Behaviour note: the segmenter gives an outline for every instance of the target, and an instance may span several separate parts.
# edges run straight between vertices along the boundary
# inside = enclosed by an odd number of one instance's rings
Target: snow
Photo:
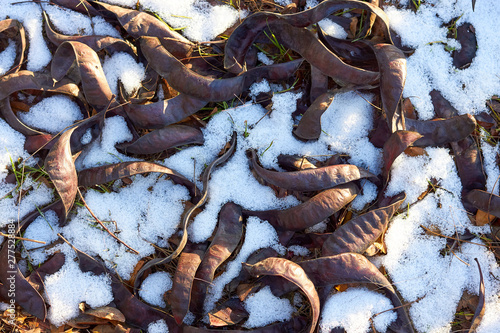
[[[110,277],[105,274],[97,276],[90,272],[82,272],[79,267],[74,250],[68,244],[63,244],[53,249],[55,250],[59,249],[65,256],[65,262],[62,268],[54,274],[46,276],[44,283],[46,297],[50,306],[47,317],[54,325],[59,326],[79,314],[79,303],[84,302],[92,308],[100,307],[108,304],[113,300]]]
[[[461,184],[454,164],[446,148],[426,148],[428,156],[409,157],[403,154],[396,159],[387,191],[387,195],[392,195],[404,189],[407,194],[407,202],[415,204],[404,213],[393,219],[385,237],[387,248],[387,254],[381,261],[398,290],[406,302],[418,301],[410,305],[409,312],[416,329],[420,332],[438,332],[450,330],[452,321],[459,301],[465,288],[472,293],[477,294],[479,289],[476,281],[478,273],[473,258],[477,257],[482,260],[483,274],[486,267],[492,272],[498,271],[498,267],[494,260],[485,258],[493,256],[480,246],[481,240],[473,239],[474,244],[464,244],[453,249],[453,253],[447,250],[445,238],[426,233],[423,227],[451,237],[464,232],[466,228],[477,233],[488,232],[488,227],[476,227],[472,225],[460,201]],[[438,181],[435,193],[430,193],[418,202],[417,197],[426,190],[431,177]],[[487,293],[494,295],[500,292],[498,284],[492,281]],[[492,297],[486,308],[496,308],[498,300]]]
[[[141,63],[137,63],[135,59],[130,54],[122,52],[118,52],[109,57],[104,60],[103,70],[112,93],[118,96],[118,79],[122,83],[125,90],[128,94],[131,94],[141,86],[141,82],[145,76],[145,68]]]
[[[189,39],[195,41],[208,41],[213,39],[237,22],[238,19],[244,18],[246,14],[235,9],[228,5],[217,5],[213,6],[204,0],[165,1],[161,0],[142,0],[140,3],[143,8],[150,10],[156,13],[173,28],[179,29],[182,34]],[[130,5],[135,5],[135,0]]]
[[[348,36],[348,34],[343,27],[331,20],[331,19],[326,18],[318,22],[318,24],[325,34],[339,39],[346,39]]]
[[[190,198],[187,189],[180,185],[176,185],[157,174],[153,173],[146,177],[139,175],[132,177],[133,183],[129,186],[116,189],[116,192],[102,193],[90,189],[85,195],[85,200],[94,213],[111,231],[116,233],[117,237],[139,252],[139,256],[126,250],[125,246],[115,240],[98,226],[85,207],[78,207],[76,214],[67,226],[63,228],[63,234],[73,245],[90,255],[99,256],[109,268],[115,270],[123,279],[128,279],[138,261],[142,258],[154,253],[154,248],[151,243],[164,247],[169,245],[165,240],[172,236],[177,229],[184,207],[184,202]]]
[[[61,232],[61,228],[58,226],[59,222],[59,219],[53,210],[49,210],[42,216],[37,217],[27,228],[23,236],[25,238],[46,242],[43,246],[47,246],[59,238],[57,234]],[[24,241],[24,249],[29,252],[28,257],[32,265],[36,266],[44,262],[48,258],[48,254],[42,249],[35,249],[43,245],[42,244],[28,241]]]
[[[20,20],[26,30],[28,39],[27,69],[33,71],[41,71],[44,67],[50,63],[52,56],[42,35],[42,17],[40,4],[31,2],[20,2],[17,0],[3,0],[0,15],[0,20],[8,18]],[[77,34],[86,35],[92,34],[118,36],[118,32],[108,23],[101,18],[93,18],[92,20],[87,16],[80,13],[62,9],[52,5],[44,4],[42,1],[41,7],[47,12],[55,27],[62,32],[69,35]],[[91,21],[94,26],[93,31]]]
[[[27,113],[21,112],[18,113],[20,120],[29,126],[53,134],[55,134],[72,125],[75,121],[83,119],[83,116],[77,103],[75,102],[69,97],[61,95],[54,96],[45,98],[40,102],[31,107]]]
[[[362,194],[358,194],[355,199],[351,202],[351,208],[355,210],[361,210],[369,203],[375,200],[377,196],[378,193],[376,185],[371,182],[367,180],[364,180],[360,183],[362,183],[362,189],[363,193]]]
[[[299,256],[306,256],[310,254],[310,250],[305,247],[298,245],[292,245],[287,248],[287,250],[293,252],[294,255]]]
[[[431,0],[423,2],[416,14],[409,10],[395,8],[391,6],[385,8],[391,23],[391,28],[402,37],[403,44],[416,49],[415,53],[408,58],[407,66],[408,74],[403,96],[410,98],[421,119],[431,119],[434,115],[433,109],[429,93],[434,89],[439,90],[446,99],[462,114],[468,113],[475,114],[486,110],[485,101],[493,95],[500,93],[500,81],[496,75],[500,70],[500,56],[497,51],[500,47],[500,42],[494,33],[500,29],[500,22],[496,19],[500,13],[500,9],[494,0],[477,1],[474,13],[471,9],[471,0],[445,1]],[[459,45],[455,40],[447,38],[447,28],[443,25],[460,16],[456,23],[457,27],[467,22],[474,26],[477,40],[477,51],[470,67],[463,69],[457,69],[452,64],[451,54],[444,50],[445,44],[458,49]]]
[[[287,299],[281,299],[273,295],[269,286],[267,286],[256,293],[249,295],[249,297],[245,299],[244,304],[245,309],[249,312],[249,319],[245,322],[244,327],[249,328],[253,328],[265,326],[274,322],[286,321],[290,319],[294,309],[289,300]]]
[[[168,327],[166,323],[163,319],[150,323],[148,326],[147,332],[150,333],[168,333],[169,331]]]
[[[497,279],[500,269],[492,252],[478,238],[449,250],[446,239],[425,231],[424,227],[451,238],[468,230],[478,234],[489,232],[489,227],[476,227],[472,225],[461,203],[461,185],[454,162],[447,148],[426,148],[427,155],[412,157],[401,154],[394,163],[386,196],[406,192],[405,211],[391,220],[385,239],[388,254],[372,259],[384,268],[405,303],[414,302],[407,308],[418,332],[446,332],[451,330],[457,305],[464,291],[478,295],[480,274],[473,258],[478,258],[485,278],[486,294],[485,315],[477,331],[481,333],[497,332],[500,318],[500,283]],[[237,150],[227,162],[215,169],[209,182],[209,199],[202,212],[196,216],[189,228],[190,241],[204,242],[213,234],[221,206],[230,201],[252,210],[284,209],[300,204],[294,196],[278,198],[270,188],[259,184],[251,173],[246,152],[255,149],[264,168],[280,170],[276,157],[281,154],[297,154],[323,160],[336,153],[349,154],[349,162],[379,175],[382,163],[382,151],[371,144],[366,137],[373,126],[374,109],[369,103],[374,99],[372,95],[353,92],[338,94],[322,117],[322,133],[317,141],[303,142],[296,139],[291,132],[297,120],[292,117],[302,93],[294,91],[278,93],[283,87],[263,80],[250,87],[250,96],[254,98],[261,92],[273,92],[271,111],[250,103],[222,111],[211,118],[204,130],[205,145],[183,149],[161,162],[191,179],[199,179],[204,167],[213,161],[235,131],[238,139]],[[415,52],[407,59],[408,75],[403,95],[410,98],[416,108],[419,119],[432,119],[434,114],[429,92],[436,88],[461,114],[486,111],[485,101],[493,95],[500,95],[499,20],[500,9],[494,0],[479,0],[473,13],[470,0],[445,1],[426,0],[417,12],[386,6],[392,27]],[[104,262],[123,279],[129,278],[139,260],[155,253],[154,245],[168,247],[170,237],[175,233],[189,195],[186,189],[157,174],[131,176],[132,184],[117,181],[106,191],[87,190],[83,195],[93,212],[121,239],[139,252],[136,256],[101,229],[84,207],[75,207],[65,228],[58,227],[56,213],[49,211],[35,220],[25,231],[25,237],[52,243],[59,231],[78,248]],[[44,281],[49,308],[49,321],[58,326],[79,314],[78,304],[84,302],[93,308],[112,302],[110,278],[79,271],[73,250],[65,244],[51,249],[36,249],[42,244],[23,242],[33,264],[42,263],[52,251],[61,250],[67,259],[63,267]],[[0,20],[8,17],[20,20],[28,32],[27,70],[43,71],[52,58],[42,34],[41,6],[46,10],[57,30],[65,34],[99,34],[120,37],[118,31],[100,17],[92,18],[47,4],[23,3],[13,5],[18,0],[3,0]],[[37,161],[24,151],[25,137],[0,120],[0,226],[5,225],[55,200],[54,190],[26,175],[21,188],[4,182],[13,162],[20,160],[33,167]],[[204,0],[167,1],[143,0],[139,7],[152,10],[193,42],[213,39],[246,15],[225,4],[213,6]],[[361,288],[351,288],[329,297],[322,312],[320,330],[327,331],[336,326],[344,326],[348,332],[369,332],[372,317],[377,331],[384,332],[396,315],[391,311],[375,316],[393,305],[380,293]],[[213,282],[204,307],[209,310],[223,297],[224,287],[241,272],[242,265],[253,252],[271,246],[283,256],[287,250],[299,256],[309,255],[307,249],[297,246],[286,248],[279,244],[277,233],[268,222],[252,217],[247,220],[244,242],[240,250]],[[115,116],[105,120],[102,134],[93,140],[89,130],[80,141],[87,145],[76,163],[78,170],[95,166],[133,160],[117,151],[114,145],[133,139],[124,117]],[[78,106],[67,97],[55,96],[45,98],[20,117],[27,124],[54,134],[82,117]],[[245,326],[250,329],[289,318],[294,309],[289,301],[272,296],[268,288],[264,288],[244,301],[250,316]],[[115,94],[119,80],[130,94],[138,88],[144,75],[144,66],[129,55],[119,53],[103,59],[103,69]],[[459,48],[458,42],[447,37],[446,23],[460,16],[456,26],[469,22],[474,26],[478,43],[477,53],[469,68],[458,69],[453,66],[450,52],[444,46]],[[167,272],[155,272],[144,280],[139,293],[142,299],[155,306],[166,307],[162,296],[171,286],[171,278]],[[498,194],[498,177],[500,173],[496,158],[500,148],[486,143],[484,131],[480,144],[487,178],[487,190]],[[360,211],[378,196],[374,183],[362,180],[363,192],[351,203],[351,210]],[[15,41],[11,41],[0,55],[0,73],[9,69],[14,62],[16,49]],[[345,38],[345,31],[326,18],[319,24],[328,35]],[[148,332],[169,332],[166,323],[162,320],[149,324]],[[107,2],[132,7],[136,7],[137,0],[108,0]],[[325,232],[327,224],[323,221],[307,231]],[[263,53],[258,53],[259,61],[265,64],[272,60]],[[432,182],[435,189],[419,200]],[[306,7],[317,5],[318,0],[307,0]],[[289,4],[290,0],[279,0],[280,5]],[[28,95],[25,100],[31,103],[34,97]]]
[[[397,316],[394,311],[381,312],[394,308],[389,299],[381,294],[363,287],[359,288],[350,288],[345,291],[334,294],[327,299],[323,308],[319,326],[322,333],[328,332],[337,327],[343,327],[347,333],[366,333],[371,332],[370,318],[372,318],[374,326],[377,332],[386,332],[388,325],[395,320]]]
[[[143,281],[139,291],[139,295],[143,300],[152,305],[161,307],[163,308],[167,306],[163,298],[163,294],[172,288],[172,283],[171,276],[166,272],[156,272],[151,274]]]
[[[266,54],[262,52],[258,52],[257,56],[258,60],[264,64],[265,65],[271,65],[275,62],[273,60],[269,58]]]
[[[16,43],[12,40],[10,40],[8,45],[0,54],[0,75],[2,75],[6,73],[9,69],[11,69],[14,64],[15,59],[16,55]]]
[[[105,119],[101,137],[97,139],[83,151],[80,157],[75,162],[77,170],[108,164],[130,161],[136,160],[120,153],[115,147],[116,144],[132,140],[133,137],[124,118],[120,116],[113,116]]]

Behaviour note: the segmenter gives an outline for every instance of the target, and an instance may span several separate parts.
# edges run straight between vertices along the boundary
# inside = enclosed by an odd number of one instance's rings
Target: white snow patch
[[[148,9],[156,13],[173,28],[181,29],[182,34],[193,41],[208,41],[213,39],[237,22],[239,18],[243,19],[247,13],[237,11],[237,10],[228,5],[217,5],[213,6],[204,0],[162,1],[164,0],[141,0],[141,4],[143,8]]]
[[[322,313],[319,326],[322,333],[330,332],[334,328],[339,327],[343,327],[347,333],[366,333],[371,331],[371,326],[370,319],[374,315],[392,308],[393,306],[389,299],[379,293],[367,289],[363,288],[350,288],[344,292],[337,293],[329,297],[325,303]],[[373,323],[377,332],[386,332],[387,328],[391,322],[395,320],[397,316],[394,311],[387,311],[373,318]]]
[[[377,195],[377,189],[376,185],[369,181],[365,180],[363,181],[362,182],[362,188],[363,192],[362,194],[358,194],[351,204],[351,208],[357,210],[362,210],[365,206],[367,204],[371,202],[376,199]]]
[[[310,254],[310,250],[305,247],[298,245],[292,245],[287,248],[289,252],[290,251],[293,252],[294,255],[299,256],[306,256]]]
[[[75,121],[83,119],[83,116],[77,103],[67,96],[57,95],[55,96],[45,98],[40,102],[31,107],[28,112],[19,112],[18,115],[21,121],[22,121],[27,125],[52,134],[55,134],[72,125]]]
[[[176,232],[184,209],[184,202],[189,199],[189,193],[184,186],[176,185],[160,176],[155,172],[146,177],[139,175],[132,177],[133,183],[129,186],[117,189],[117,192],[103,193],[91,190],[86,193],[85,200],[96,216],[113,232],[123,241],[139,252],[139,256],[126,250],[124,245],[116,241],[106,232],[100,229],[85,207],[78,208],[76,215],[63,230],[63,234],[75,246],[90,255],[100,256],[109,268],[115,270],[123,279],[128,279],[138,261],[142,258],[155,252],[151,242],[163,247],[168,246],[167,240]]]
[[[168,333],[169,331],[168,327],[166,323],[163,319],[160,319],[160,320],[150,323],[148,326],[147,332],[150,333]]]
[[[391,6],[384,8],[389,17],[392,29],[402,37],[402,43],[416,49],[415,53],[408,58],[407,68],[408,73],[403,96],[409,97],[416,108],[421,119],[430,119],[435,115],[429,94],[434,89],[440,91],[445,98],[462,114],[468,113],[475,114],[486,110],[485,101],[492,96],[500,94],[500,81],[497,76],[500,71],[500,55],[497,51],[500,47],[500,41],[496,35],[500,28],[500,21],[495,19],[500,15],[500,10],[495,0],[487,0],[478,2],[474,12],[471,9],[471,2],[467,0],[448,1],[430,0],[422,3],[416,14],[410,10],[398,9]],[[445,44],[452,47],[460,48],[457,40],[446,38],[448,31],[445,24],[460,16],[456,23],[457,27],[467,22],[474,26],[477,42],[477,51],[470,67],[463,69],[457,69],[452,64],[451,54],[445,50]]]
[[[265,65],[270,65],[274,64],[274,61],[268,57],[265,53],[261,52],[258,52],[257,57],[260,62],[261,62]]]
[[[145,76],[145,69],[142,63],[138,63],[130,54],[123,52],[118,52],[109,57],[106,58],[103,65],[103,69],[110,88],[114,95],[118,95],[118,79],[122,83],[125,90],[128,94],[131,94],[141,86],[141,83]]]
[[[46,242],[45,247],[59,238],[57,234],[61,232],[61,228],[59,226],[59,220],[57,215],[54,211],[50,210],[37,218],[27,227],[23,237],[30,239]],[[32,250],[41,246],[43,244],[28,241],[24,241],[24,248],[29,251],[29,259],[31,260],[31,264],[35,266],[44,262],[48,258],[48,254],[42,249]],[[26,252],[22,253],[26,255]]]
[[[50,307],[48,313],[48,318],[55,326],[60,326],[69,320],[79,315],[79,303],[84,302],[92,308],[103,306],[109,303],[113,300],[110,277],[105,274],[97,276],[90,272],[83,273],[80,269],[76,260],[75,262],[76,255],[73,249],[67,244],[63,244],[53,249],[59,249],[65,256],[65,262],[59,271],[51,275],[46,276],[44,283],[46,298]]]
[[[0,54],[0,75],[2,75],[6,73],[14,64],[15,59],[16,55],[16,44],[13,40],[9,40],[9,44],[8,45]]]
[[[268,81],[265,79],[264,79],[259,82],[255,83],[250,86],[250,96],[255,97],[261,93],[271,91],[271,88]]]
[[[245,322],[244,327],[249,328],[261,327],[276,322],[286,321],[290,319],[294,309],[289,300],[279,298],[273,295],[269,286],[267,286],[245,299],[244,304],[245,309],[249,312],[249,319]]]
[[[343,27],[331,20],[331,19],[326,18],[318,22],[319,25],[325,34],[339,39],[346,39],[348,36],[348,34]]]
[[[86,147],[79,158],[74,162],[78,171],[84,169],[102,165],[136,160],[120,153],[115,147],[116,144],[132,140],[133,136],[127,126],[125,119],[120,116],[113,116],[115,117],[106,118],[104,122],[104,127],[101,134],[101,137],[97,139],[90,145]]]
[[[163,294],[172,288],[172,281],[170,275],[166,272],[156,272],[149,275],[142,283],[139,292],[140,297],[146,302],[152,305],[158,306],[164,308],[166,304],[163,298]]]

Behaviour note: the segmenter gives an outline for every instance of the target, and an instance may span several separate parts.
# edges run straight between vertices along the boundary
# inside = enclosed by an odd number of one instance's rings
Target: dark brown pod
[[[315,330],[318,322],[320,311],[320,301],[315,286],[301,266],[293,262],[283,258],[268,258],[253,265],[243,263],[243,267],[252,275],[257,277],[264,275],[277,276],[283,278],[299,287],[307,297],[311,305],[312,314],[312,318],[309,330],[309,333],[313,333]]]
[[[108,84],[97,53],[91,48],[85,44],[78,42],[68,41],[62,43],[57,49],[52,60],[51,67],[51,74],[56,81],[60,81],[65,75],[76,75],[81,81],[83,89],[87,102],[99,111],[109,106],[112,100],[113,95]],[[74,68],[77,73],[72,73]]]
[[[474,189],[469,192],[465,197],[466,201],[473,205],[474,207],[494,216],[500,217],[500,196],[482,190]]]
[[[0,100],[3,100],[13,93],[18,91],[31,89],[35,90],[55,92],[77,97],[81,100],[84,100],[80,90],[74,82],[66,78],[65,78],[55,83],[51,75],[50,75],[24,70],[9,75],[1,76],[0,79]]]
[[[78,175],[78,184],[81,186],[88,187],[109,182],[115,180],[139,174],[153,172],[158,172],[167,174],[175,183],[185,186],[189,190],[191,197],[195,199],[196,193],[201,193],[192,182],[176,171],[156,163],[150,162],[140,161],[138,162],[125,162],[101,166],[82,170]]]
[[[268,25],[278,21],[283,21],[295,27],[303,28],[315,23],[339,10],[343,10],[347,8],[355,8],[362,9],[375,14],[383,22],[382,26],[385,35],[390,40],[389,25],[389,21],[387,15],[378,7],[366,2],[350,0],[344,1],[324,1],[312,9],[294,14],[283,15],[271,13],[263,12],[256,13],[246,18],[233,32],[227,42],[225,49],[224,67],[234,73],[240,73],[245,67],[244,61],[246,53],[257,37]],[[365,32],[371,27],[370,24],[364,24]],[[367,82],[362,83],[367,85]]]
[[[181,325],[188,311],[191,298],[191,291],[197,269],[201,262],[204,252],[206,248],[206,244],[189,244],[185,249],[180,256],[174,276],[172,288],[168,298],[171,306],[174,318],[178,325]]]
[[[373,210],[359,216],[349,221],[338,228],[332,234],[324,243],[322,249],[323,256],[330,256],[342,253],[350,252],[363,254],[369,246],[375,242],[387,229],[389,221],[407,196],[403,193],[396,197],[391,204],[385,207]]]
[[[357,186],[352,183],[347,183],[330,189],[324,190],[307,201],[297,206],[288,209],[282,210],[254,211],[244,211],[245,215],[256,216],[267,221],[276,228],[283,230],[287,230],[294,231],[303,230],[316,224],[322,221],[341,209],[355,198],[358,192]]]
[[[70,137],[77,127],[73,127],[62,134],[54,145],[50,150],[45,160],[45,169],[60,196],[65,208],[64,220],[67,218],[68,214],[72,207],[77,193],[78,179],[75,166],[72,155],[70,144]]]
[[[404,150],[410,146],[416,141],[422,137],[422,135],[416,132],[406,131],[397,131],[391,134],[391,135],[384,145],[383,150],[383,170],[382,174],[385,184],[388,182],[390,169],[392,165],[395,160]]]
[[[214,279],[215,271],[225,260],[229,258],[241,240],[243,233],[243,220],[241,211],[241,207],[233,203],[229,202],[224,205],[220,211],[218,227],[215,235],[196,273],[196,279],[193,286],[190,310],[197,315],[201,315],[203,311],[203,306],[208,287]]]
[[[175,97],[148,104],[128,104],[123,106],[128,116],[134,124],[136,126],[140,128],[153,129],[163,128],[164,127],[178,122],[197,112],[208,103],[186,94],[181,93]]]
[[[94,35],[90,36],[69,36],[61,34],[55,31],[48,15],[44,11],[43,13],[45,32],[50,41],[55,45],[58,46],[64,42],[70,41],[79,42],[85,44],[95,51],[97,52],[104,49],[109,53],[121,52],[125,52],[134,57],[136,56],[131,46],[124,41],[120,39],[108,36],[98,36]]]
[[[149,62],[150,66],[157,71],[157,73],[164,77],[173,88],[181,93],[187,94],[197,99],[204,101],[223,101],[231,99],[245,91],[255,82],[265,78],[271,80],[282,80],[292,76],[301,64],[303,60],[297,60],[285,63],[254,68],[238,76],[226,79],[215,79],[199,75],[189,69],[172,55],[162,44],[160,39],[152,37],[142,37],[140,41],[141,49],[144,55]]]
[[[311,105],[306,111],[303,115],[293,133],[298,137],[305,140],[317,140],[321,133],[321,118],[322,114],[326,111],[332,102],[334,98],[336,91],[327,91],[315,99]]]
[[[423,137],[414,142],[413,144],[418,147],[435,146],[463,140],[475,130],[476,126],[476,122],[474,117],[468,114],[458,116],[443,120],[423,121],[419,121],[411,119],[406,119],[406,126],[407,130],[420,133]]]
[[[274,185],[288,190],[303,191],[316,191],[323,190],[363,178],[376,178],[376,176],[368,171],[353,165],[346,164],[334,165],[299,171],[285,172],[270,171],[263,168],[258,164],[256,153],[252,150],[252,167],[258,175],[267,182]]]
[[[182,125],[171,125],[164,128],[155,130],[144,135],[132,143],[128,144],[123,144],[116,146],[127,153],[134,154],[153,154],[161,152],[168,149],[191,144],[203,144],[204,140],[203,133],[198,129],[190,126]]]
[[[194,44],[177,32],[169,28],[165,23],[148,13],[96,1],[89,1],[97,10],[100,15],[117,20],[120,24],[133,39],[138,39],[143,36],[149,36],[161,38],[165,38],[165,46],[175,57],[184,58],[188,56],[192,51]]]

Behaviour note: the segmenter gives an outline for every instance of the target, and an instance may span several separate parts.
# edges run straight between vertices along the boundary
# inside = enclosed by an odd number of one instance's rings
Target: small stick
[[[486,245],[469,241],[465,240],[462,240],[454,237],[446,236],[442,234],[435,232],[427,228],[422,225],[419,226],[428,232],[429,232],[437,236],[453,240],[472,244],[485,247],[498,248],[500,248],[500,246]]]
[[[140,253],[134,249],[121,240],[113,233],[100,221],[87,204],[83,197],[78,187],[77,189],[78,193],[84,205],[92,216],[103,229],[108,232],[108,234],[112,236],[115,240],[122,244],[138,255]]]
[[[46,242],[42,241],[35,240],[27,238],[22,237],[14,236],[15,239],[19,239],[20,240],[33,242],[41,244],[46,244]],[[6,234],[2,232],[0,232],[0,236],[9,237],[11,237],[11,235]]]

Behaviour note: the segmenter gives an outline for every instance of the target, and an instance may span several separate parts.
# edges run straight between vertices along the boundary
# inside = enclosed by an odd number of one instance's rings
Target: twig
[[[472,242],[466,240],[462,240],[455,237],[446,236],[442,234],[435,232],[427,228],[422,225],[419,226],[421,227],[428,232],[429,232],[437,236],[453,240],[472,244],[485,247],[498,248],[500,248],[500,246],[486,245],[478,243]]]
[[[77,189],[78,193],[84,205],[92,216],[103,229],[117,241],[125,246],[138,255],[140,253],[134,249],[121,240],[104,225],[101,220],[100,221],[96,215],[95,215],[87,204],[83,197],[78,187]]]
[[[15,239],[19,239],[20,240],[33,242],[41,244],[46,244],[46,242],[42,241],[35,240],[27,238],[22,237],[14,236]],[[0,232],[0,236],[9,237],[13,237],[10,235],[6,234],[2,232]]]

